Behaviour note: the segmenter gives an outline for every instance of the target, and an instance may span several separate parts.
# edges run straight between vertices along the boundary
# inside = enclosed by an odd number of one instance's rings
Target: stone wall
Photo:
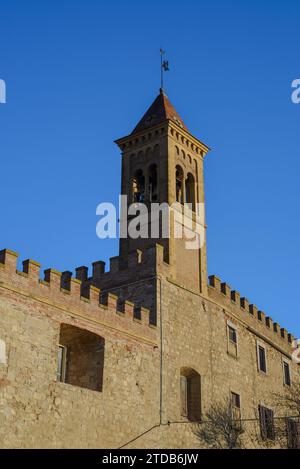
[[[230,392],[240,394],[242,419],[258,418],[258,404],[273,407],[273,393],[283,393],[283,360],[290,362],[292,381],[299,381],[299,367],[291,359],[293,337],[273,321],[215,277],[211,278],[207,297],[174,282],[170,268],[164,263],[162,249],[158,247],[153,260],[156,276],[150,283],[157,312],[157,326],[149,325],[149,311],[143,308],[140,320],[134,316],[134,304],[125,301],[123,311],[118,310],[118,297],[108,292],[104,305],[100,301],[100,291],[91,285],[85,290],[85,297],[81,296],[82,285],[79,280],[69,279],[69,288],[61,288],[61,275],[56,271],[47,269],[44,280],[39,280],[40,270],[38,263],[26,260],[23,272],[16,271],[16,254],[5,250],[0,255],[0,394],[0,446],[4,448],[14,447],[103,448],[133,447],[156,448],[191,448],[201,446],[194,433],[195,425],[181,415],[180,386],[180,370],[193,370],[201,376],[201,409],[203,417],[211,404],[229,398]],[[65,324],[96,335],[104,346],[102,390],[98,391],[57,381],[57,350]],[[257,362],[257,343],[263,344],[267,354],[267,374],[259,372]],[[236,357],[228,345],[228,322],[236,328],[238,340]],[[94,361],[95,368],[100,367],[96,346]],[[123,288],[129,292],[123,271]],[[91,373],[94,367],[89,363]]]
[[[111,307],[117,304],[113,297],[109,298],[112,304],[100,306],[96,298],[92,305],[91,300],[81,299],[77,292],[65,293],[53,282],[46,285],[31,274],[16,272],[16,256],[7,250],[4,265],[0,265],[0,338],[5,344],[6,363],[0,363],[0,446],[4,448],[17,447],[27,448],[112,447],[120,446],[137,434],[159,422],[159,357],[156,328],[149,327],[149,312],[147,321],[135,321],[133,315],[133,307],[125,314],[119,313]],[[61,324],[68,324],[94,333],[105,339],[105,349],[102,393],[57,381],[57,350],[60,339]]]

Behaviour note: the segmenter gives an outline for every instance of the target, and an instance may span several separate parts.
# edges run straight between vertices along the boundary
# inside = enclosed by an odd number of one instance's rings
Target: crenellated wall
[[[209,277],[209,297],[215,299],[220,304],[224,304],[225,307],[229,307],[233,314],[234,314],[250,328],[252,328],[265,335],[272,341],[277,344],[285,347],[292,348],[295,337],[262,311],[258,309],[256,305],[250,303],[248,299],[244,297],[237,291],[232,289],[226,282],[222,282],[218,277],[213,275]]]
[[[135,317],[135,305],[130,301],[124,298],[120,301],[117,295],[106,291],[103,295],[100,289],[77,278],[72,277],[71,272],[60,272],[52,268],[44,270],[44,278],[40,278],[40,264],[33,260],[23,260],[23,270],[18,272],[17,267],[18,254],[10,250],[7,249],[0,251],[0,284],[1,288],[41,301],[50,302],[61,310],[76,313],[88,320],[99,320],[108,327],[112,326],[127,334],[136,335],[152,342],[156,340],[156,331],[154,326],[149,323],[149,310],[143,306],[140,318]]]
[[[76,277],[82,281],[82,287],[83,291],[93,285],[101,290],[100,298],[105,298],[108,292],[112,293],[118,296],[118,303],[122,305],[127,299],[134,304],[134,313],[136,318],[139,318],[143,312],[144,308],[150,311],[150,325],[156,325],[158,321],[157,312],[157,280],[159,276],[164,275],[172,276],[173,270],[172,266],[166,263],[164,259],[164,249],[162,245],[157,244],[152,247],[146,248],[142,250],[136,250],[128,255],[127,261],[125,265],[121,256],[114,257],[110,259],[110,267],[108,271],[105,271],[105,264],[102,260],[92,263],[92,275],[88,276],[88,267],[83,266],[76,269]]]
[[[0,254],[0,340],[1,344],[0,371],[0,448],[29,448],[116,447],[120,446],[147,427],[151,427],[159,422],[159,357],[157,328],[149,324],[149,310],[142,308],[140,319],[134,316],[134,304],[125,300],[120,307],[117,296],[108,292],[100,300],[100,290],[91,285],[82,292],[82,282],[72,277],[70,273],[61,273],[53,269],[47,269],[40,280],[40,265],[35,261],[27,260],[23,262],[23,271],[16,270],[18,255],[14,252],[4,249]],[[57,381],[57,357],[62,325],[69,325],[95,334],[101,338],[104,345],[103,388],[98,391]],[[95,357],[95,372],[98,365]],[[145,415],[144,408],[149,409]]]

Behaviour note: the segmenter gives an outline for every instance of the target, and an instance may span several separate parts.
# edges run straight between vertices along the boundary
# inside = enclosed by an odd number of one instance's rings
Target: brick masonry
[[[196,370],[201,375],[201,409],[204,414],[211,402],[227,396],[233,391],[241,395],[243,418],[257,418],[257,406],[261,403],[272,405],[272,393],[284,391],[282,367],[282,358],[289,359],[293,381],[299,377],[299,366],[291,362],[291,337],[278,326],[275,332],[258,313],[252,314],[253,308],[244,308],[245,301],[234,302],[229,288],[225,291],[217,277],[211,277],[207,297],[179,285],[167,277],[168,266],[163,262],[162,247],[156,246],[155,267],[157,272],[155,297],[158,316],[158,326],[149,325],[149,311],[147,319],[135,320],[133,304],[125,313],[116,311],[117,299],[112,294],[108,305],[99,304],[99,295],[90,299],[80,297],[79,283],[75,280],[74,287],[68,293],[60,287],[58,271],[48,277],[49,281],[39,280],[38,265],[31,263],[37,270],[25,272],[16,272],[16,255],[8,250],[1,256],[5,263],[0,264],[0,307],[1,339],[5,344],[6,361],[2,359],[0,366],[0,439],[2,447],[85,447],[118,447],[155,425],[164,424],[131,444],[135,447],[193,447],[200,445],[193,433],[193,426],[180,416],[180,369],[186,367]],[[95,333],[105,340],[103,383],[102,392],[58,382],[56,378],[57,354],[61,324],[68,324]],[[238,358],[227,353],[227,320],[236,325],[239,339]],[[263,342],[267,350],[268,370],[267,376],[257,371],[256,341]],[[162,320],[162,370],[160,370],[160,320]],[[162,408],[160,404],[160,390],[162,378]]]

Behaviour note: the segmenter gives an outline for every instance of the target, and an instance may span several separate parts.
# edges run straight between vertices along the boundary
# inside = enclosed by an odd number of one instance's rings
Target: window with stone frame
[[[262,345],[258,343],[257,346],[257,352],[258,366],[258,370],[263,373],[267,373],[267,365],[266,352],[266,348]]]
[[[287,386],[291,386],[291,379],[290,370],[290,366],[288,362],[284,360],[283,363],[283,370],[284,384]]]
[[[229,354],[236,357],[238,356],[238,335],[236,327],[230,322],[228,320],[227,325],[227,349]]]

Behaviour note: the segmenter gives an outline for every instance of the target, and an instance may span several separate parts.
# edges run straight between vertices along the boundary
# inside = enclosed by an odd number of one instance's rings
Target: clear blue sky
[[[95,234],[97,204],[104,201],[116,202],[120,187],[120,153],[112,141],[130,132],[157,94],[159,86],[159,47],[167,49],[171,69],[166,78],[167,94],[193,134],[213,148],[206,160],[206,187],[209,273],[218,275],[281,324],[300,337],[300,311],[297,294],[299,282],[299,236],[300,106],[291,103],[291,81],[300,77],[300,1],[220,1],[163,1],[29,0],[0,0],[0,77],[7,82],[7,105],[0,105],[0,144],[1,166],[0,200],[1,216],[1,246],[18,251],[22,260],[29,257],[42,263],[43,268],[53,267],[64,271],[118,254],[118,241],[100,241]]]

